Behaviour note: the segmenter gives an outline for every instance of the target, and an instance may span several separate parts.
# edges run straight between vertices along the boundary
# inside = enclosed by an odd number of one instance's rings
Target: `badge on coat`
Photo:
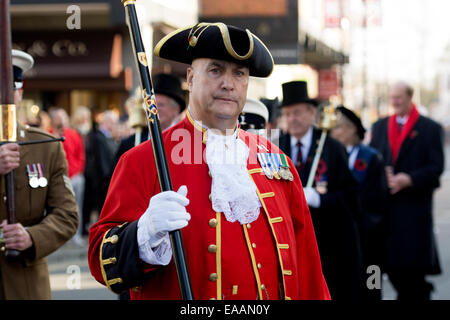
[[[48,181],[46,177],[45,178],[45,173],[43,164],[39,163],[35,164],[27,164],[27,171],[29,179],[29,184],[32,188],[36,188],[40,187],[44,188],[48,185]]]
[[[268,179],[272,179],[274,178],[278,180],[282,179],[285,180],[293,181],[293,176],[290,170],[287,159],[286,160],[286,155],[282,154],[274,153],[257,153],[258,160],[263,171]]]

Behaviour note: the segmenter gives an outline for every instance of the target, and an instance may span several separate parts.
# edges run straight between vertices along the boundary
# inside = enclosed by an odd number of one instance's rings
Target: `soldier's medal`
[[[27,165],[27,169],[29,180],[29,185],[33,188],[35,188],[39,187],[39,182],[38,175],[37,171],[34,170],[32,165]]]
[[[293,181],[293,175],[291,171],[290,172],[290,167],[286,158],[286,155],[284,154],[280,154],[280,156],[283,166],[283,171],[285,172],[286,178],[287,180],[292,181]]]
[[[37,165],[39,177],[39,186],[44,188],[45,187],[48,185],[48,180],[45,178],[44,173],[43,167],[40,162]]]
[[[279,165],[279,173],[282,179],[284,180],[288,180],[288,176],[286,168],[281,157],[281,154],[275,154],[276,158]]]
[[[275,154],[271,153],[267,155],[269,156],[270,161],[272,169],[273,167],[274,177],[278,180],[282,179],[281,178],[281,176],[279,172],[280,166],[277,160],[277,158]]]
[[[258,153],[257,156],[258,160],[260,163],[262,169],[264,173],[268,179],[273,179],[273,175],[268,166],[267,162],[265,161],[264,154],[262,153]]]

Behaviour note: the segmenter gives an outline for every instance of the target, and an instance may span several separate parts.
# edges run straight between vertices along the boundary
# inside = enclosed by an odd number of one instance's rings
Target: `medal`
[[[273,175],[268,166],[267,162],[265,161],[264,154],[262,153],[258,153],[257,156],[260,163],[262,169],[268,179],[273,179]]]
[[[48,183],[48,182],[44,175],[43,171],[43,167],[40,162],[37,165],[39,177],[38,182],[39,180],[39,186],[42,187],[46,187]]]
[[[293,181],[293,174],[291,173],[289,165],[285,154],[280,154],[279,156],[281,160],[282,166],[282,170],[286,180]]]
[[[32,188],[36,188],[39,187],[38,172],[33,169],[32,165],[27,165],[27,170],[29,178],[29,184]]]
[[[272,168],[273,168],[274,176],[276,179],[280,180],[281,178],[281,176],[279,172],[280,166],[277,161],[277,158],[275,154],[271,153],[269,154],[268,154]]]

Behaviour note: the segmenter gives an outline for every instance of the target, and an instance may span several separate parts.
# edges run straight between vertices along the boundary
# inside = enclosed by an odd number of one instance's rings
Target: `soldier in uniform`
[[[381,269],[385,253],[385,230],[387,198],[388,192],[383,160],[380,154],[374,149],[366,145],[362,144],[366,131],[359,117],[352,110],[340,105],[337,109],[340,115],[336,124],[331,133],[333,137],[342,143],[345,147],[349,156],[348,163],[350,169],[353,175],[360,185],[359,193],[362,209],[362,218],[359,226],[364,262],[364,270],[372,270],[368,267],[378,267],[379,272]],[[364,280],[364,298],[368,300],[381,300],[381,287],[367,287]],[[381,286],[381,279],[378,279],[379,283]],[[377,273],[381,276],[381,272]]]
[[[358,185],[347,166],[347,155],[343,145],[331,137],[327,136],[315,176],[313,186],[304,188],[305,197],[310,209],[323,266],[325,278],[329,287],[332,299],[341,300],[360,300],[362,269],[362,259],[359,234],[357,223],[360,213],[360,207],[357,193]],[[292,81],[282,85],[283,91],[282,112],[287,124],[288,133],[280,137],[280,148],[293,159],[303,185],[306,186],[321,135],[321,131],[313,125],[316,119],[318,102],[308,97],[307,84],[303,81]]]
[[[60,247],[76,233],[78,222],[77,208],[67,169],[67,163],[61,142],[46,143],[20,146],[15,143],[0,145],[1,199],[5,198],[5,175],[14,169],[15,174],[16,212],[17,224],[8,224],[6,218],[6,206],[3,200],[0,205],[0,218],[3,235],[4,246],[0,256],[0,299],[51,299],[50,283],[46,257]],[[12,54],[14,70],[15,94],[15,104],[19,105],[22,95],[22,73],[32,67],[33,63],[32,57],[24,52],[13,50]],[[18,124],[17,142],[50,139],[54,137],[39,129]],[[20,259],[16,261],[8,261],[4,254],[5,249],[13,249],[21,251]]]
[[[249,76],[268,77],[273,70],[273,60],[271,54],[260,40],[250,32],[221,23],[202,23],[177,30],[163,38],[155,48],[155,54],[160,57],[190,64],[186,74],[190,95],[190,103],[184,120],[167,130],[163,134],[174,191],[160,192],[150,141],[143,143],[122,156],[116,168],[100,219],[90,230],[89,260],[91,272],[97,280],[115,292],[130,289],[131,299],[180,299],[180,293],[168,232],[181,228],[194,299],[329,299],[329,293],[323,275],[312,223],[299,178],[290,160],[275,146],[263,138],[257,144],[256,136],[237,127],[238,119],[246,100]]]

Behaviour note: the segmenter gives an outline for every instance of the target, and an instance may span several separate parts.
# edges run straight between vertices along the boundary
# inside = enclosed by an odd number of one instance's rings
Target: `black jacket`
[[[428,274],[440,274],[440,269],[435,238],[433,232],[432,203],[432,196],[434,191],[440,184],[439,180],[444,168],[443,133],[442,127],[434,121],[421,115],[412,130],[401,146],[394,168],[394,173],[404,172],[411,176],[413,185],[389,197],[387,249],[387,259],[386,264],[387,270],[404,270],[421,271]],[[371,145],[381,153],[384,159],[385,165],[392,165],[392,159],[388,136],[388,117],[378,121],[373,125]]]
[[[362,267],[362,257],[359,232],[357,225],[361,218],[360,205],[357,193],[358,185],[348,167],[348,160],[346,151],[343,145],[331,137],[327,137],[324,147],[319,168],[321,179],[327,181],[327,192],[320,195],[321,201],[320,209],[310,208],[325,277],[331,293],[332,299],[353,300],[358,300],[360,295],[363,272]],[[314,128],[311,147],[305,165],[299,173],[303,186],[306,185],[321,134],[320,130]],[[287,155],[291,156],[290,136],[287,134],[280,137],[280,147]]]

